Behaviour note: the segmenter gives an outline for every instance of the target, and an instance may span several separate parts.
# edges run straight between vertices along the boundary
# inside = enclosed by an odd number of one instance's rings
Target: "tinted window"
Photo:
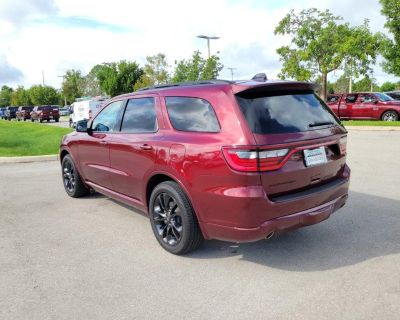
[[[98,132],[112,132],[117,131],[116,127],[118,123],[119,118],[122,104],[123,101],[117,101],[112,103],[103,109],[96,117],[93,121],[92,126],[92,130]]]
[[[354,103],[357,99],[357,95],[353,94],[348,94],[350,95],[347,95],[345,100],[347,104],[348,103]]]
[[[341,96],[328,96],[327,101],[329,103],[334,103],[338,101],[340,97]]]
[[[377,95],[378,97],[381,101],[390,101],[394,100],[393,98],[384,93],[375,93],[376,97]]]
[[[172,125],[176,130],[183,131],[206,132],[219,132],[220,130],[219,124],[214,111],[211,105],[206,100],[198,98],[180,97],[165,97],[169,117]]]
[[[300,93],[280,95],[272,95],[252,98],[248,96],[245,97],[237,96],[238,103],[247,121],[250,128],[254,133],[261,134],[300,132],[321,128],[321,126],[315,126],[320,123],[331,124],[338,124],[337,120],[326,105],[314,94],[310,93]]]
[[[360,96],[360,101],[366,103],[371,103],[375,101],[376,100],[374,96],[370,94],[363,94],[361,95]]]
[[[157,126],[155,104],[154,98],[140,98],[129,100],[125,111],[122,123],[121,131],[126,132],[153,132],[157,131]]]

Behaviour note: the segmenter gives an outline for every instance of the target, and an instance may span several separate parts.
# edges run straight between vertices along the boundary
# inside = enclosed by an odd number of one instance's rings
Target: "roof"
[[[112,98],[112,100],[116,98],[125,98],[137,95],[150,94],[156,94],[161,92],[164,94],[176,94],[182,91],[191,91],[199,89],[201,90],[214,89],[219,89],[224,90],[231,89],[235,95],[240,92],[261,91],[268,87],[275,90],[288,90],[292,89],[299,90],[316,90],[316,85],[309,82],[287,81],[283,80],[269,80],[265,81],[243,80],[234,81],[222,80],[204,80],[198,81],[176,83],[157,85],[140,89],[134,92],[125,94]]]

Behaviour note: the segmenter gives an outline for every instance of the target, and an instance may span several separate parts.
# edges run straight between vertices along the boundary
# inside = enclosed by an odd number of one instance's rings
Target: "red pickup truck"
[[[370,119],[388,121],[398,121],[400,117],[400,102],[383,93],[350,93],[348,94],[334,94],[328,95],[327,102],[328,105],[335,114],[341,119]]]

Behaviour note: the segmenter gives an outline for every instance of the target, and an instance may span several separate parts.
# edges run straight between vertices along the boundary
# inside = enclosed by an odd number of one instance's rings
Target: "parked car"
[[[203,81],[191,83],[158,86],[112,98],[92,120],[79,121],[75,132],[63,137],[60,148],[63,183],[68,196],[81,197],[92,189],[141,210],[149,216],[154,235],[163,248],[174,254],[183,254],[197,248],[204,238],[240,242],[246,242],[269,238],[275,233],[318,223],[326,219],[345,204],[348,194],[350,170],[346,163],[346,130],[322,100],[315,95],[314,84],[303,82],[269,81],[264,82],[248,81],[235,82],[223,81]]]
[[[327,102],[328,105],[337,116],[341,119],[367,119],[389,121],[395,121],[399,120],[400,110],[400,102],[383,93],[351,93],[347,94],[338,94],[328,95]]]
[[[385,94],[386,94],[395,100],[399,101],[400,99],[400,91],[394,91],[390,92],[385,92]]]
[[[58,108],[51,106],[37,106],[35,107],[34,107],[30,115],[31,115],[31,121],[33,122],[36,120],[40,122],[54,120],[55,122],[59,122],[59,117],[60,117]]]
[[[30,113],[32,112],[33,108],[32,106],[20,106],[16,112],[16,119],[19,121],[23,120],[24,121],[31,118]]]
[[[4,119],[5,117],[5,111],[6,107],[0,107],[0,119]]]
[[[4,119],[11,121],[11,120],[16,118],[16,112],[18,108],[19,107],[7,106],[4,112]]]
[[[60,116],[68,116],[70,113],[69,108],[65,107],[61,107],[63,108],[59,108],[59,112]]]

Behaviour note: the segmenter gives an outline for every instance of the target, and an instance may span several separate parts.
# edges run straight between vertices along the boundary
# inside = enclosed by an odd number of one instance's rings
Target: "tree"
[[[60,98],[59,93],[54,88],[49,86],[36,85],[31,87],[28,91],[31,102],[35,105],[49,105],[56,104],[59,102]]]
[[[352,90],[354,92],[362,92],[379,91],[379,87],[375,81],[375,79],[371,78],[367,75],[358,81],[354,82]],[[372,84],[372,88],[371,86]]]
[[[320,76],[322,98],[326,99],[327,87],[327,77],[330,72],[338,69],[342,69],[354,76],[367,74],[370,70],[369,66],[375,62],[380,43],[380,35],[370,33],[367,19],[362,26],[352,27],[347,23],[339,23],[343,18],[334,15],[328,10],[321,12],[314,7],[296,14],[293,9],[281,20],[275,30],[275,34],[292,36],[291,45],[279,47],[277,51],[283,64],[280,75],[281,79],[287,77],[305,81],[314,80]]]
[[[76,99],[77,98],[82,97],[84,92],[84,78],[81,74],[81,71],[72,69],[71,70],[67,70],[64,76],[63,75],[62,92],[63,96],[64,96],[69,104],[73,103]]]
[[[381,13],[386,16],[387,20],[385,26],[393,36],[392,39],[386,38],[383,42],[381,52],[386,61],[383,64],[384,70],[397,76],[400,76],[400,0],[380,0],[382,7]]]
[[[84,80],[83,89],[83,95],[86,96],[93,96],[91,97],[97,96],[101,96],[105,95],[105,92],[101,89],[99,81],[97,77],[97,74],[100,69],[101,71],[102,65],[95,65],[86,76]]]
[[[171,80],[175,83],[178,82],[208,80],[216,79],[223,67],[220,61],[219,57],[214,55],[207,59],[202,58],[199,51],[195,51],[193,54],[191,59],[187,60],[182,60],[174,64],[176,64],[173,76]]]
[[[391,82],[387,81],[383,83],[380,87],[380,91],[385,92],[390,91],[394,91],[396,88],[396,83]]]
[[[134,87],[135,90],[145,87],[167,83],[169,80],[168,65],[165,54],[159,53],[157,55],[151,56],[146,56],[146,63],[144,67],[144,73]]]
[[[0,107],[10,106],[11,104],[11,97],[13,90],[12,88],[5,85],[4,84],[1,88],[0,93]]]
[[[136,62],[131,62],[123,60],[119,62],[105,63],[98,68],[97,73],[97,78],[99,82],[100,88],[107,94],[111,96],[115,96],[120,94],[132,92],[135,84],[140,78],[143,74],[143,71]]]
[[[28,91],[22,86],[18,86],[16,90],[12,92],[11,99],[11,104],[15,106],[27,106],[32,105],[32,104]]]
[[[344,74],[340,76],[332,85],[335,93],[348,93],[349,91],[349,77]]]

